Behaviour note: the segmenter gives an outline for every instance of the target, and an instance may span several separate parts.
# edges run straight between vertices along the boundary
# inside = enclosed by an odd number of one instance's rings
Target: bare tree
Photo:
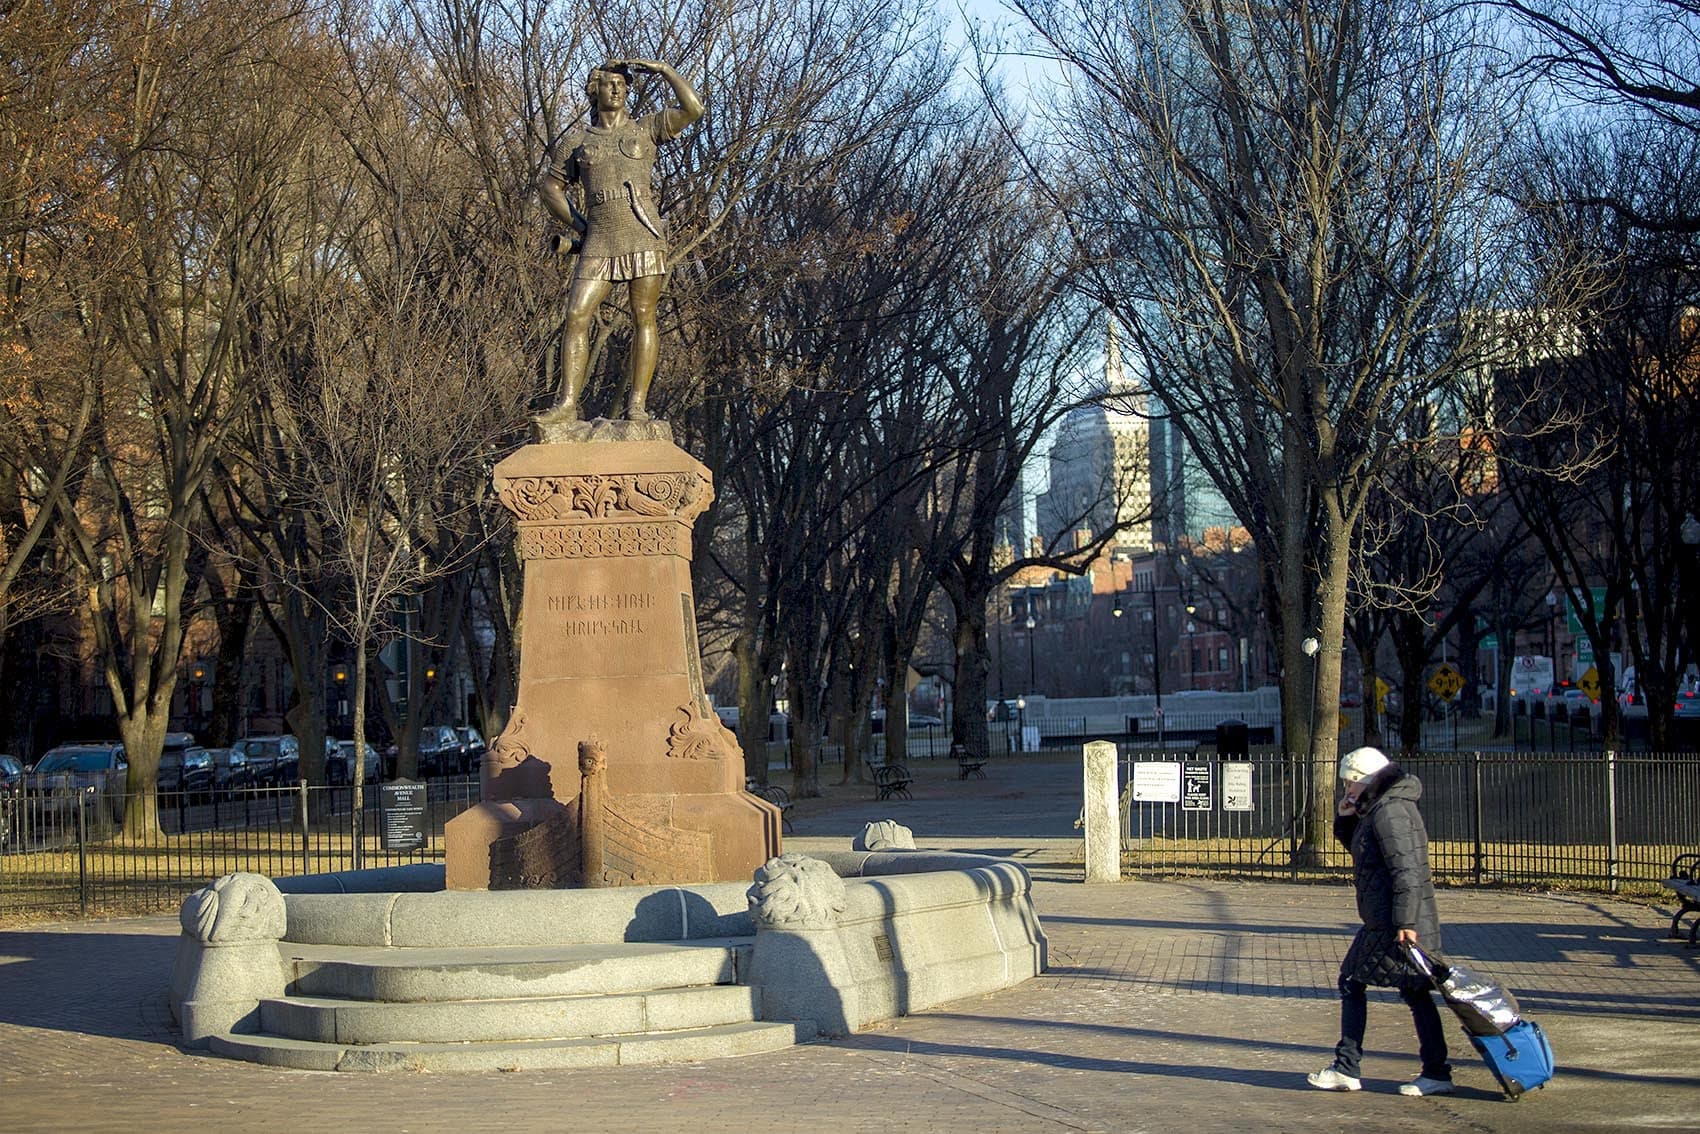
[[[1408,446],[1414,420],[1435,392],[1476,369],[1467,338],[1450,331],[1465,310],[1492,304],[1498,242],[1489,180],[1514,111],[1497,92],[1468,25],[1457,13],[1376,1],[1229,8],[1196,0],[1153,0],[1123,8],[1071,0],[1033,0],[1019,5],[1036,36],[1078,83],[1055,127],[1056,180],[1092,188],[1073,216],[1082,251],[1100,266],[1085,285],[1120,316],[1176,426],[1257,544],[1269,571],[1270,614],[1279,620],[1285,673],[1308,672],[1301,639],[1320,639],[1315,698],[1327,706],[1337,701],[1349,575],[1366,506],[1386,469]],[[1283,713],[1288,737],[1305,738],[1312,776],[1305,845],[1317,854],[1329,836],[1337,716],[1323,713],[1311,737],[1300,682],[1286,683]]]
[[[376,644],[403,631],[395,619],[398,603],[460,571],[480,546],[473,515],[485,502],[493,432],[511,426],[517,407],[519,359],[499,349],[501,321],[495,312],[437,276],[417,256],[366,257],[358,280],[329,294],[314,319],[315,357],[309,381],[277,390],[286,409],[279,426],[300,461],[327,537],[323,577],[314,596],[353,647],[353,733],[357,748],[366,735],[368,668]],[[352,766],[357,812],[364,779],[364,761],[357,757]]]
[[[1700,134],[1653,117],[1637,116],[1610,129],[1555,135],[1544,154],[1533,155],[1524,192],[1541,281],[1556,295],[1550,317],[1565,330],[1566,350],[1530,369],[1563,379],[1548,383],[1576,423],[1571,429],[1514,447],[1507,479],[1521,510],[1547,555],[1563,596],[1594,648],[1595,664],[1608,691],[1613,687],[1611,651],[1624,650],[1647,694],[1651,740],[1659,748],[1669,743],[1670,707],[1686,668],[1700,662],[1700,631],[1694,596],[1700,593],[1700,523],[1694,520],[1700,473],[1689,439],[1700,424],[1696,411],[1700,325],[1693,314],[1700,297],[1700,235],[1650,229],[1635,218],[1656,212],[1674,215],[1700,211],[1690,186],[1690,171],[1700,151]],[[1543,471],[1577,451],[1597,453],[1599,458],[1580,475],[1553,477]],[[1506,383],[1529,380],[1526,372],[1507,376]]]
[[[57,332],[73,345],[93,392],[88,466],[53,497],[59,542],[78,566],[105,686],[111,693],[131,764],[125,829],[137,834],[157,828],[154,786],[184,639],[184,606],[205,484],[251,378],[237,364],[237,344],[256,329],[248,320],[247,289],[275,268],[260,251],[292,200],[290,172],[300,157],[308,114],[301,81],[312,74],[313,47],[292,7],[264,6],[224,17],[150,7],[117,10],[101,25],[102,50],[129,79],[102,89],[108,128],[88,139],[81,160],[101,174],[94,189],[105,205],[91,213],[103,231],[56,243],[54,269],[69,298]]]

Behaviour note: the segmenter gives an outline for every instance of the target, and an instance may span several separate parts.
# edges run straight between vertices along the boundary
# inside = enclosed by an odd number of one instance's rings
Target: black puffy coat
[[[1362,925],[1342,963],[1341,976],[1367,984],[1388,987],[1427,987],[1427,981],[1410,964],[1396,938],[1400,928],[1415,928],[1422,948],[1431,955],[1440,955],[1441,933],[1430,867],[1426,828],[1417,806],[1423,792],[1420,780],[1393,764],[1373,777],[1360,796],[1356,815],[1336,817],[1335,834],[1349,849],[1353,862],[1357,906]]]

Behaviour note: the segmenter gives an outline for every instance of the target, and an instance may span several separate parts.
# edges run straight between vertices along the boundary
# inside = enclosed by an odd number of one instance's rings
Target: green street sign
[[[1566,602],[1566,619],[1568,632],[1573,636],[1579,636],[1585,633],[1576,608],[1571,600],[1567,595]],[[1602,616],[1605,609],[1605,587],[1593,587],[1589,588],[1592,598],[1592,608],[1596,613],[1596,617]]]

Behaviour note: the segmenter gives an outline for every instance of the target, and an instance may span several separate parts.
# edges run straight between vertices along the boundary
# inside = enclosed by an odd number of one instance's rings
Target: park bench
[[[1682,918],[1691,914],[1696,915],[1687,935],[1688,945],[1694,946],[1700,933],[1700,853],[1687,853],[1676,856],[1671,868],[1671,877],[1663,884],[1679,896],[1681,906],[1673,917],[1669,937],[1681,938],[1680,923]]]
[[[788,792],[781,786],[770,784],[760,784],[753,781],[747,781],[745,790],[757,795],[780,810],[783,832],[792,829],[789,814],[793,804]]]
[[[982,754],[976,754],[963,745],[956,744],[952,746],[951,753],[959,768],[959,779],[965,780],[971,777],[986,778],[984,768],[988,758]]]
[[[913,778],[906,766],[900,763],[885,764],[868,764],[876,790],[876,800],[887,800],[897,796],[907,799],[912,798],[909,788]]]

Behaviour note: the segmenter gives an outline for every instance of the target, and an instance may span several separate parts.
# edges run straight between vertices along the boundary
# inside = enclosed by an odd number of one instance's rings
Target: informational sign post
[[[1181,796],[1181,763],[1168,761],[1137,762],[1133,769],[1133,798],[1136,802],[1167,803],[1179,803]]]
[[[1181,802],[1183,811],[1209,811],[1213,808],[1212,772],[1211,765],[1207,763],[1188,763],[1183,766],[1182,779],[1182,795]]]
[[[1232,762],[1222,764],[1222,787],[1223,809],[1227,811],[1248,812],[1254,810],[1252,793],[1253,779],[1251,763]]]
[[[427,839],[427,785],[421,782],[398,780],[379,785],[382,848],[388,852],[403,852],[416,850],[425,846]]]

